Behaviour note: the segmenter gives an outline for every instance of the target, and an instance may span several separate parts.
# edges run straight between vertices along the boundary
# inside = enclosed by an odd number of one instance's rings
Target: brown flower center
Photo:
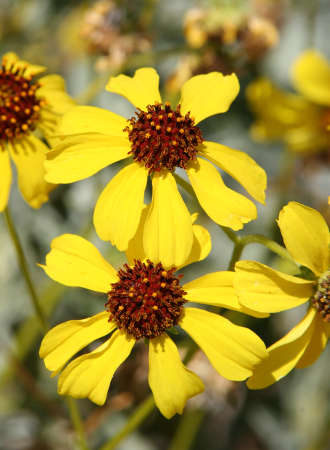
[[[319,313],[325,322],[330,322],[330,269],[326,272],[320,277],[317,290],[311,300],[313,305]]]
[[[108,301],[105,305],[110,314],[110,319],[115,321],[119,329],[123,329],[128,334],[132,336],[136,339],[145,338],[153,338],[162,334],[165,330],[175,326],[178,322],[182,311],[183,305],[186,301],[183,297],[186,293],[180,285],[179,278],[172,274],[176,269],[165,270],[161,263],[155,264],[148,260],[146,263],[136,260],[132,268],[126,264],[118,271],[119,281],[112,284],[112,288],[108,293]]]
[[[35,129],[39,117],[39,113],[43,100],[36,98],[36,92],[40,85],[37,81],[33,81],[31,77],[25,75],[25,69],[6,68],[3,63],[0,70],[0,141],[7,141],[15,139]]]
[[[176,111],[172,109],[167,101],[164,105],[157,103],[153,105],[148,105],[146,111],[139,110],[134,117],[129,120],[129,125],[123,130],[128,132],[131,148],[130,152],[133,156],[134,160],[143,163],[150,173],[164,169],[172,171],[177,167],[186,168],[188,163],[196,158],[197,148],[203,141],[201,130],[198,126],[194,125],[194,121],[189,112],[183,117],[180,112],[180,105],[177,106]]]

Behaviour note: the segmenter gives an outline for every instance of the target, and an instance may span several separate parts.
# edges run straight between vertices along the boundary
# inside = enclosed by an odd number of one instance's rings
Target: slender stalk
[[[290,262],[295,264],[295,263],[288,251],[282,246],[274,241],[265,237],[265,236],[262,235],[252,234],[251,235],[247,235],[240,238],[241,242],[244,246],[249,244],[254,243],[260,244],[268,248],[269,250],[283,258],[289,260]]]
[[[234,246],[230,262],[229,261],[228,269],[229,271],[233,271],[235,267],[236,262],[240,259],[242,253],[245,246],[243,243],[238,242],[234,244]]]
[[[102,446],[100,450],[110,450],[115,449],[118,444],[132,432],[139,427],[139,426],[144,420],[153,410],[155,406],[153,395],[149,395],[138,407],[134,412],[120,431],[104,445]]]
[[[8,208],[5,208],[4,214],[10,236],[14,245],[16,252],[19,265],[26,283],[33,307],[43,329],[47,330],[48,326],[42,309],[41,308],[31,277],[29,272],[27,263],[26,258],[12,219],[10,214]]]
[[[189,410],[181,417],[180,422],[176,431],[172,442],[168,450],[189,450],[195,438],[205,416],[205,411],[198,409]]]
[[[71,397],[66,397],[66,400],[68,407],[70,415],[71,421],[73,425],[75,432],[76,432],[77,442],[81,450],[89,450],[86,440],[83,426],[79,411],[77,405],[76,401]]]

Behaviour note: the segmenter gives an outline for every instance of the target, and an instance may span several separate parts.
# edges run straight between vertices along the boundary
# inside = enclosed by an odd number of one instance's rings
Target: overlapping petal
[[[135,340],[127,337],[125,333],[118,330],[112,334],[111,338],[92,352],[81,356],[75,359],[64,369],[59,378],[58,385],[58,390],[60,395],[68,395],[77,398],[88,398],[96,404],[101,405],[105,403],[110,384],[115,371],[129,355],[134,345]]]
[[[102,256],[93,244],[79,236],[71,234],[64,234],[54,239],[51,244],[51,250],[46,257],[46,264],[41,266],[50,278],[58,282],[67,286],[77,286],[99,292],[109,292],[111,284],[117,281],[117,274],[115,270]]]
[[[80,320],[72,320],[64,322],[56,326],[49,331],[42,340],[39,352],[39,356],[44,359],[44,362],[47,369],[53,372],[58,372],[76,353],[95,340],[112,332],[117,327],[113,322],[109,322],[109,314],[106,310],[91,317]]]
[[[148,378],[150,387],[153,393],[156,405],[164,416],[169,419],[176,413],[182,414],[184,406],[189,398],[200,393],[204,390],[204,386],[199,377],[184,367],[181,361],[179,353],[176,346],[170,338],[165,334],[150,340],[149,349],[149,373]]]
[[[190,308],[185,308],[183,316],[179,324],[194,340],[204,352],[214,367],[220,374],[228,379],[240,381],[245,379],[251,375],[254,367],[264,359],[267,355],[265,345],[257,335],[247,328],[235,325],[225,318],[220,316],[200,309]]]
[[[64,114],[59,125],[58,132],[59,135],[67,135],[91,133],[99,133],[111,136],[126,137],[128,136],[122,131],[127,125],[127,120],[121,116],[105,109],[93,106],[75,106]]]
[[[315,326],[315,317],[317,313],[314,308],[310,308],[305,316],[300,323],[291,330],[288,334],[268,348],[269,358],[263,361],[255,370],[252,377],[247,382],[247,386],[251,389],[262,389],[274,383],[282,378],[290,372],[296,365],[304,353],[310,342]]]
[[[185,263],[191,251],[193,242],[193,232],[190,214],[177,188],[175,180],[171,172],[163,172],[153,174],[152,184],[153,188],[152,201],[147,213],[144,227],[143,240],[143,245],[146,256],[156,263],[161,261],[164,267],[179,266]]]
[[[231,309],[232,310],[238,311],[257,317],[267,317],[268,315],[251,310],[243,306],[239,303],[237,295],[234,289],[234,283],[235,273],[230,271],[222,271],[207,274],[183,285],[183,288],[186,292],[185,298],[189,301],[204,304]]]
[[[329,230],[325,220],[321,214],[314,209],[295,202],[290,202],[280,211],[278,222],[286,248],[287,248],[294,260],[312,270],[316,275],[320,275],[329,268],[329,247],[330,239]]]
[[[315,282],[288,275],[272,269],[265,265],[258,262],[250,261],[238,261],[235,266],[236,275],[234,279],[234,286],[239,298],[239,302],[243,305],[254,310],[262,312],[269,312],[269,313],[282,311],[293,308],[307,302],[309,298],[313,295],[315,288]]]
[[[45,161],[46,179],[51,182],[62,183],[70,183],[84,179],[94,174],[109,165],[113,163],[129,157],[128,153],[130,148],[127,138],[118,136],[112,137],[95,134],[88,134],[68,137],[47,154],[47,160]]]
[[[292,69],[292,77],[295,88],[311,101],[324,106],[330,106],[330,65],[326,58],[319,52],[311,49],[304,52],[301,55],[295,62]]]
[[[47,146],[39,139],[32,134],[31,134],[24,139],[18,140],[9,146],[10,150],[11,156],[16,166],[18,177],[18,185],[21,193],[26,202],[33,208],[39,208],[48,200],[49,192],[55,188],[55,186],[45,181],[45,174],[44,163],[46,158],[46,154],[48,150]]]
[[[2,212],[7,206],[12,178],[12,170],[11,168],[9,154],[7,150],[0,149],[0,212]]]
[[[161,102],[161,97],[159,91],[159,76],[153,68],[143,68],[136,70],[134,76],[130,77],[122,74],[115,77],[111,77],[106,86],[107,90],[123,96],[137,108],[145,109],[147,105],[152,105],[156,102]]]
[[[148,172],[145,167],[137,163],[132,163],[120,171],[108,184],[99,197],[95,207],[93,220],[96,231],[101,239],[110,241],[121,251],[128,249],[128,244],[135,234],[139,224],[142,210],[144,207],[144,192],[146,187]]]
[[[296,367],[301,369],[309,366],[315,362],[319,357],[325,348],[328,341],[328,337],[326,329],[326,325],[330,325],[325,323],[322,319],[319,314],[315,314],[313,331],[310,337],[310,341],[304,352],[302,356],[297,363]]]
[[[215,164],[229,174],[245,188],[249,194],[259,202],[264,203],[265,199],[265,191],[267,183],[267,177],[265,171],[249,156],[245,153],[214,142],[204,142],[199,153]]]
[[[228,75],[224,75],[218,72],[211,72],[211,73],[199,75],[193,77],[184,83],[181,90],[181,98],[180,102],[181,108],[181,113],[184,115],[189,112],[195,120],[196,124],[208,117],[216,114],[226,112],[237,95],[239,91],[239,82],[235,74]]]
[[[187,171],[191,184],[202,207],[212,220],[221,225],[230,227],[235,230],[242,229],[245,223],[249,222],[257,217],[257,211],[255,205],[248,199],[242,195],[226,187],[220,175],[215,167],[210,163],[198,157],[196,162],[190,164]]]
[[[51,74],[53,75],[48,75],[41,78],[38,81],[41,87],[37,89],[36,93],[37,97],[45,99],[47,106],[49,106],[58,114],[62,114],[72,107],[76,104],[74,100],[70,97],[66,91],[66,84],[64,80],[61,76],[56,74]]]

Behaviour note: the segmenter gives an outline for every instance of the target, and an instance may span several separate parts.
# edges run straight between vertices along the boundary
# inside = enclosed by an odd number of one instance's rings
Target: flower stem
[[[5,208],[4,214],[8,229],[13,243],[16,251],[18,262],[20,267],[28,289],[29,293],[36,315],[39,319],[42,328],[46,331],[48,327],[43,311],[41,308],[31,277],[29,272],[27,263],[25,255],[20,241],[8,208]]]
[[[205,412],[200,409],[193,409],[191,410],[187,410],[181,418],[178,427],[176,431],[172,442],[168,450],[189,450],[192,445],[205,416]]]
[[[67,397],[66,400],[68,407],[71,419],[74,429],[76,433],[77,439],[78,444],[81,450],[89,450],[86,440],[83,426],[82,422],[76,401],[71,397]]]
[[[138,428],[143,421],[153,410],[155,406],[153,395],[149,395],[138,407],[131,416],[126,423],[122,429],[104,445],[102,446],[100,450],[110,450],[115,449],[118,444],[131,433]]]

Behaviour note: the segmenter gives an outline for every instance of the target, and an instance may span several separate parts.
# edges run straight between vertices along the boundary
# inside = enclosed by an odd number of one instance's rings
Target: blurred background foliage
[[[90,1],[56,0],[0,0],[0,26],[1,54],[12,50],[26,60],[47,66],[50,73],[61,73],[66,80],[69,93],[80,103],[98,105],[129,117],[134,109],[125,100],[104,90],[108,76],[124,72],[131,75],[140,66],[155,66],[161,75],[161,88],[164,96],[172,101],[178,98],[180,86],[190,76],[215,70],[239,75],[241,92],[227,114],[210,118],[202,127],[205,138],[248,152],[268,173],[267,204],[259,207],[259,218],[246,226],[243,233],[260,233],[281,242],[275,220],[281,207],[293,199],[318,209],[330,220],[327,198],[330,193],[329,169],[330,149],[329,141],[319,150],[312,146],[303,154],[291,150],[281,139],[281,131],[275,138],[255,132],[254,112],[270,111],[275,101],[272,95],[256,104],[256,94],[246,96],[246,87],[261,75],[286,93],[293,92],[290,80],[290,67],[297,56],[306,48],[315,47],[330,59],[329,29],[330,7],[328,0],[206,0],[202,1],[112,0]],[[118,449],[223,450],[330,450],[329,345],[315,365],[302,371],[296,370],[275,385],[260,391],[248,391],[243,383],[230,382],[216,374],[202,354],[197,352],[190,364],[206,383],[206,392],[189,401],[184,415],[167,421],[156,411],[149,415],[140,428],[119,444]],[[15,252],[2,219],[0,225],[1,260],[0,271],[1,298],[0,309],[0,449],[8,450],[76,448],[75,438],[65,405],[56,393],[56,383],[49,376],[38,356],[41,333],[30,306],[28,295],[17,264]],[[36,212],[27,206],[14,187],[10,199],[10,206],[43,307],[52,325],[70,319],[86,317],[103,309],[104,298],[79,289],[68,289],[49,280],[35,264],[43,261],[52,239],[63,233],[76,233],[90,238],[117,267],[124,261],[124,256],[108,244],[98,240],[92,226],[92,212],[98,195],[113,172],[118,169],[119,163],[84,181],[55,188],[48,203]],[[147,396],[147,358],[144,344],[140,343],[129,360],[119,369],[113,381],[106,406],[99,408],[87,400],[78,401],[91,448],[98,448],[121,429],[130,413]],[[184,281],[211,271],[226,269],[231,256],[232,244],[218,226],[210,222],[193,198],[182,192],[191,212],[199,212],[199,222],[211,231],[213,247],[209,259],[186,268]],[[261,320],[230,313],[229,317],[236,322],[250,326],[269,344],[283,335],[303,314],[302,308],[296,309]],[[290,273],[291,268],[264,248],[254,244],[244,250],[243,259],[256,259]],[[239,189],[233,180],[225,176],[225,182]],[[177,337],[185,348],[184,335]]]

